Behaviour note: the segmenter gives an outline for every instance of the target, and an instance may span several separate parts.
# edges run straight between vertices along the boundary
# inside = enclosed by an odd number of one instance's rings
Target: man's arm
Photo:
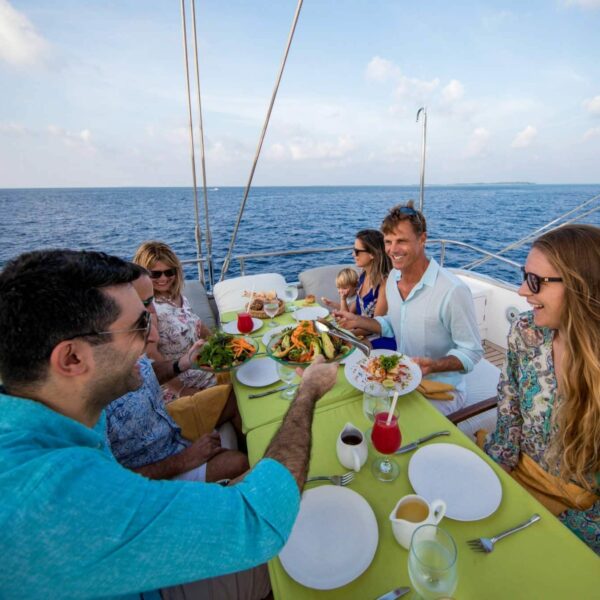
[[[148,478],[162,480],[167,479],[171,479],[176,476],[191,470],[203,464],[224,450],[221,446],[219,433],[214,432],[213,433],[202,436],[190,446],[179,453],[152,464],[146,465],[132,470],[143,475]]]
[[[348,311],[342,311],[340,310],[333,313],[340,327],[351,330],[360,329],[370,333],[381,334],[382,331],[381,324],[375,319],[354,314]]]
[[[180,374],[191,368],[206,340],[199,340],[191,346],[189,350],[176,361],[166,360],[155,360],[152,365],[157,378],[161,385],[171,380]],[[177,368],[175,365],[177,362]]]
[[[464,367],[461,361],[455,356],[446,356],[439,359],[434,359],[427,357],[413,357],[412,360],[418,364],[424,376],[433,373],[449,371],[463,371]]]
[[[335,384],[338,364],[320,364],[325,360],[321,357],[317,357],[311,366],[304,371],[299,389],[296,397],[286,414],[282,424],[266,451],[265,458],[271,458],[283,464],[291,473],[295,479],[300,490],[302,490],[306,479],[310,459],[311,441],[311,429],[315,403],[321,397]]]

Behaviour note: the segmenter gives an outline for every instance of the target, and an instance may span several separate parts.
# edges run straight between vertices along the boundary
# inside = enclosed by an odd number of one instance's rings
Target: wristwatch
[[[174,374],[177,375],[181,374],[182,372],[179,365],[179,359],[178,359],[174,361],[172,366]]]

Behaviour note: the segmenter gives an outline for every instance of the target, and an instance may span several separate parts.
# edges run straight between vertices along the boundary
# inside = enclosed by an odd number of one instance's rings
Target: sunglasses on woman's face
[[[526,271],[524,266],[520,268],[523,274],[523,279],[527,284],[531,292],[535,294],[539,292],[541,287],[541,283],[554,282],[561,282],[564,280],[559,277],[540,277],[539,275]]]
[[[353,254],[358,256],[359,255],[362,253],[368,253],[368,250],[353,248],[352,251]]]
[[[170,269],[162,270],[150,270],[150,277],[153,279],[158,279],[163,275],[168,278],[172,277],[176,275],[177,271],[175,268],[168,268]]]

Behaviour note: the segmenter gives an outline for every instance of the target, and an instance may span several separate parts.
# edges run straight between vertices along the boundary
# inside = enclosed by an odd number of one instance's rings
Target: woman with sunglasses
[[[190,303],[182,293],[184,282],[183,270],[179,258],[167,244],[157,241],[146,241],[136,251],[133,262],[147,269],[151,277],[154,290],[154,300],[158,322],[159,339],[158,352],[166,359],[175,361],[189,350],[198,339],[207,337],[210,332],[200,319],[192,310]],[[164,389],[166,402],[170,402],[180,396],[191,394],[216,384],[216,378],[209,373],[198,370],[188,370],[169,383]]]
[[[583,225],[569,225],[547,233],[534,242],[523,270],[525,277],[518,294],[525,297],[532,308],[512,325],[508,339],[508,352],[499,385],[498,420],[496,430],[485,446],[485,451],[596,552],[600,554],[600,228]]]
[[[356,267],[362,271],[359,277],[355,303],[348,307],[350,312],[367,317],[382,316],[387,313],[387,305],[385,291],[387,277],[391,268],[391,261],[385,251],[383,235],[379,230],[367,229],[357,232],[352,251]],[[381,348],[396,349],[395,338],[378,338],[371,341],[374,348]],[[323,302],[328,306],[336,310],[341,309],[340,305],[324,297]],[[356,334],[367,334],[369,333],[356,329]]]

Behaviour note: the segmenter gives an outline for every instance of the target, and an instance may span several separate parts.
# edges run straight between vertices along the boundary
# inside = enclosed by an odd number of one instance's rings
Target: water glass
[[[275,317],[279,309],[279,302],[268,302],[263,304],[263,309],[266,315],[270,317],[269,327],[275,327],[275,323],[272,318]]]
[[[283,294],[286,302],[292,303],[297,299],[298,295],[298,290],[297,286],[293,285],[288,285],[284,290]],[[289,309],[294,312],[297,308],[294,304],[290,304]]]
[[[282,382],[290,386],[294,380],[296,376],[295,369],[278,362],[277,365],[277,369],[278,375]],[[291,400],[295,397],[296,389],[297,388],[293,387],[282,391],[281,393],[281,397],[286,400]]]
[[[443,529],[435,525],[421,525],[413,534],[409,551],[408,566],[409,575],[415,592],[424,600],[434,600],[451,596],[457,587],[457,548],[452,536]]]
[[[363,396],[363,412],[366,418],[373,422],[375,419],[375,414],[382,412],[387,412],[391,406],[391,400],[389,395],[389,391],[380,384],[376,382],[368,382],[365,386]]]

